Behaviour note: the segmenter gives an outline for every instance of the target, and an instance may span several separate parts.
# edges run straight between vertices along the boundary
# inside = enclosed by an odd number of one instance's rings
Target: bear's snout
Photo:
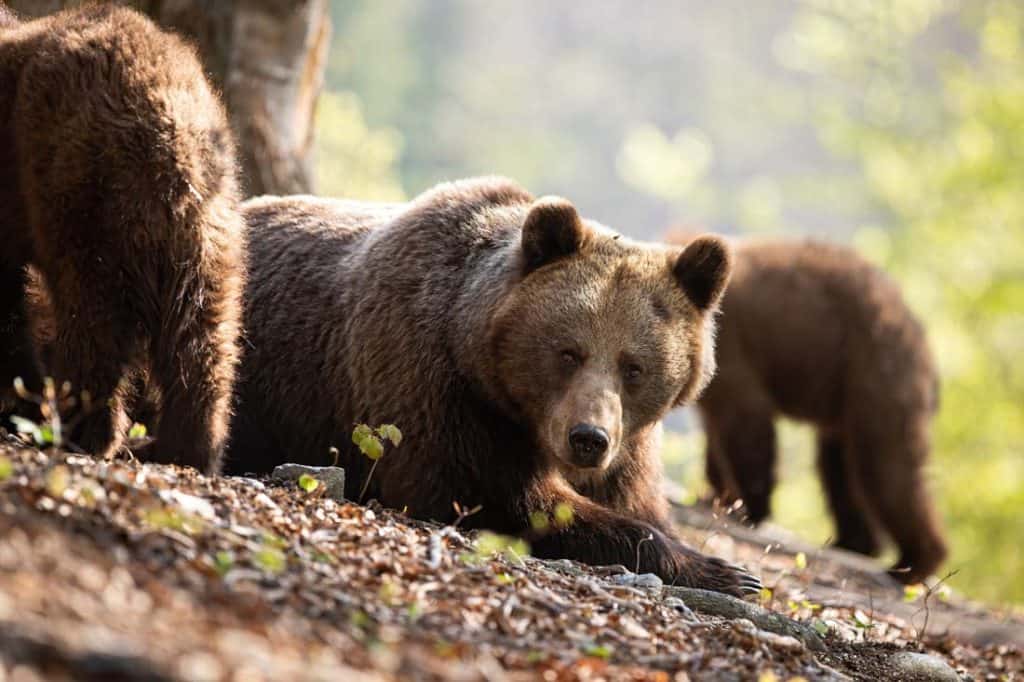
[[[568,438],[574,465],[583,468],[592,468],[600,466],[609,448],[610,441],[607,431],[600,427],[590,424],[580,423],[569,429]]]

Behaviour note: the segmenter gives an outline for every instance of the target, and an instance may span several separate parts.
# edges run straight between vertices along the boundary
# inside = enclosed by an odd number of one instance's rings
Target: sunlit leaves
[[[306,492],[311,493],[319,487],[320,481],[314,477],[307,474],[303,474],[297,479],[298,486]]]

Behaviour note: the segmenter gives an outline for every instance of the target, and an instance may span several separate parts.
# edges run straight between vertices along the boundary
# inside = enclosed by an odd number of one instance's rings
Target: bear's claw
[[[762,580],[743,567],[714,557],[708,559],[709,569],[707,577],[710,578],[707,586],[699,586],[740,598],[760,594],[763,589]]]

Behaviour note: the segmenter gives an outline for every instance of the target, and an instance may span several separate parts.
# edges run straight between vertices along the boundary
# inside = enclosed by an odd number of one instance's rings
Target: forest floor
[[[1024,620],[964,602],[941,587],[912,594],[890,584],[871,563],[829,551],[794,547],[694,508],[679,509],[682,536],[706,551],[756,569],[767,586],[759,605],[699,591],[660,587],[619,568],[593,569],[569,562],[546,562],[510,553],[485,554],[473,537],[454,528],[416,522],[396,512],[336,502],[324,496],[325,488],[240,478],[204,477],[189,469],[39,452],[3,444],[0,448],[0,680],[311,680],[436,679],[485,680],[888,679],[1024,680]]]

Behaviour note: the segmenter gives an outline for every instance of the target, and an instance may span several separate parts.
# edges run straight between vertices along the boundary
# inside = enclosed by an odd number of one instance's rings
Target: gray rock
[[[924,682],[929,681],[946,682],[959,682],[960,677],[953,668],[940,658],[927,654],[912,652],[898,652],[889,659],[889,664],[892,669],[894,679],[899,679],[908,682]]]
[[[661,589],[663,585],[663,581],[659,576],[649,573],[641,574],[629,573],[611,576],[609,580],[614,584],[645,589]]]
[[[325,488],[325,497],[340,502],[344,502],[345,474],[343,468],[332,466],[319,467],[288,463],[276,466],[272,473],[273,480],[290,481],[298,481],[304,474],[316,478]]]
[[[664,599],[664,604],[690,620],[697,620],[696,615],[686,604],[684,601],[676,597],[669,597]]]
[[[825,647],[823,640],[813,628],[758,606],[719,592],[673,586],[666,586],[663,590],[663,597],[674,597],[683,601],[688,607],[697,612],[721,617],[731,620],[746,619],[752,622],[758,629],[795,638],[813,651],[823,651]]]

